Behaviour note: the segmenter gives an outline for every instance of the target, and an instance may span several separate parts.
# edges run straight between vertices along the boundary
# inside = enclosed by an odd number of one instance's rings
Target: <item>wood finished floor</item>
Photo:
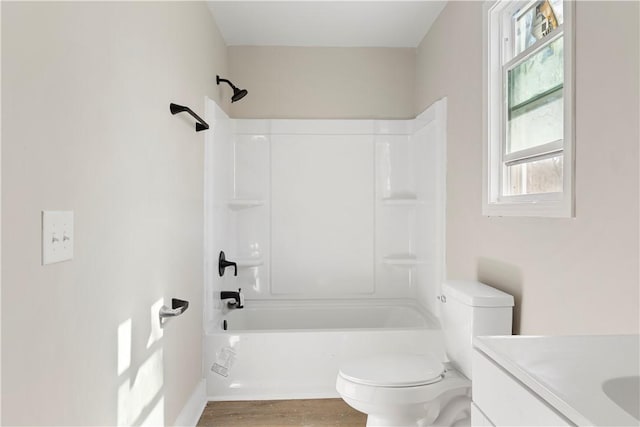
[[[288,426],[321,427],[333,426],[356,427],[363,427],[366,423],[366,415],[354,410],[340,399],[311,399],[307,400],[246,401],[218,402],[208,402],[198,423],[198,427],[265,427]]]

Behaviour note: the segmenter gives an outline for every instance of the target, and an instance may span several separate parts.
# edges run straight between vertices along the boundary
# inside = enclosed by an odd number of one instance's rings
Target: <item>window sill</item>
[[[509,202],[504,202],[484,203],[482,211],[483,216],[496,217],[538,217],[561,218],[574,218],[574,213],[573,204],[566,200],[561,200],[555,201],[531,199],[527,201]]]

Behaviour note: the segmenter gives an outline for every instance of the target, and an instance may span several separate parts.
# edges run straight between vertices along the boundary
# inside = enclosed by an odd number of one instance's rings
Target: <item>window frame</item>
[[[494,0],[485,2],[483,10],[484,20],[483,90],[484,94],[483,135],[483,199],[482,214],[489,216],[573,217],[575,213],[574,191],[575,175],[574,137],[575,133],[574,68],[575,36],[574,31],[575,1],[563,1],[564,22],[547,36],[520,52],[517,57],[513,53],[515,36],[511,16],[520,7],[524,12],[535,0],[520,1]],[[559,37],[563,37],[563,139],[506,155],[507,105],[506,92],[508,71],[536,53]],[[524,159],[542,159],[560,151],[563,156],[563,192],[503,196],[503,180],[506,174],[506,161],[512,162]],[[510,42],[505,41],[504,31],[509,31]]]

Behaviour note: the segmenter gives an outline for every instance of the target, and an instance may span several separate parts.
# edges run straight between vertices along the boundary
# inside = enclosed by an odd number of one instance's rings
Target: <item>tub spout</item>
[[[244,308],[244,296],[241,291],[240,287],[237,292],[233,291],[221,291],[220,298],[221,296],[221,300],[231,299],[235,300],[227,302],[227,307],[231,309],[240,309]]]

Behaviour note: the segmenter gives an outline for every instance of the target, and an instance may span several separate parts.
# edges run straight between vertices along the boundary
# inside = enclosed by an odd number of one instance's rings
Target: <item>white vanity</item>
[[[479,337],[474,340],[472,391],[472,426],[640,426],[640,340],[638,335],[619,336],[501,337]]]

